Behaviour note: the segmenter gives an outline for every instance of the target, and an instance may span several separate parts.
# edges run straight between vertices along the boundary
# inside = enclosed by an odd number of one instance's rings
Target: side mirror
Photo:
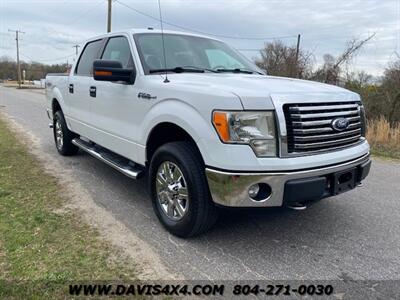
[[[93,75],[94,79],[99,81],[124,82],[132,84],[134,83],[136,75],[134,69],[124,69],[121,62],[116,60],[95,60],[93,63]]]

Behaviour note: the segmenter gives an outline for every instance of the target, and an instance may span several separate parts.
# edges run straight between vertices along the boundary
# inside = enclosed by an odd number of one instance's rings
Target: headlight
[[[233,112],[229,112],[215,111],[213,114],[213,124],[221,140],[226,143],[247,144],[251,146],[257,156],[264,157],[276,156],[277,151],[276,140],[275,117],[273,111]]]

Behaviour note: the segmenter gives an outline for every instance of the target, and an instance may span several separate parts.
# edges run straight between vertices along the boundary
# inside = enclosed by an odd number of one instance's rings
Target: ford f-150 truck
[[[211,227],[216,220],[218,207],[288,207],[300,210],[321,199],[342,193],[357,187],[368,174],[370,169],[369,146],[365,136],[365,118],[364,109],[359,95],[339,87],[302,80],[269,76],[242,55],[222,41],[199,35],[170,31],[161,32],[152,28],[111,33],[90,39],[84,45],[69,74],[50,74],[46,77],[47,111],[54,133],[56,148],[61,155],[74,155],[81,149],[135,180],[147,173],[151,198],[155,212],[161,223],[172,233],[181,237],[189,237],[203,232]]]

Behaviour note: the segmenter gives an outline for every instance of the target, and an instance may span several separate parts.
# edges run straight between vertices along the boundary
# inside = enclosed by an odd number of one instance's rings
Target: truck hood
[[[288,78],[259,75],[237,74],[217,74],[209,73],[199,74],[186,73],[182,74],[169,74],[170,82],[178,87],[183,84],[185,87],[192,86],[198,89],[203,88],[207,90],[212,96],[212,92],[217,90],[222,91],[229,92],[240,98],[244,109],[272,109],[278,105],[285,102],[323,102],[346,101],[357,101],[360,99],[358,94],[336,86],[310,81]]]

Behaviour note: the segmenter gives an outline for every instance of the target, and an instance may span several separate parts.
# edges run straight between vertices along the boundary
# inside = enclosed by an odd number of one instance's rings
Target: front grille
[[[287,150],[288,154],[318,152],[334,150],[353,145],[360,142],[362,138],[362,117],[360,111],[360,102],[336,102],[334,103],[317,103],[285,104],[283,107],[285,116],[287,131]],[[347,129],[340,131],[333,129],[332,125],[333,121],[338,118],[346,118],[350,123]]]

